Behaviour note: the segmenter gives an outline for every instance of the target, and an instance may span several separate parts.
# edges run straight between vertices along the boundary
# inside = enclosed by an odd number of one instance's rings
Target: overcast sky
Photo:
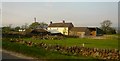
[[[120,0],[1,0],[4,2],[118,2]]]
[[[118,25],[118,3],[116,2],[67,2],[69,3],[61,2],[31,2],[3,2],[2,5],[2,22],[3,26],[5,26],[11,24],[13,25],[11,26],[20,26],[26,24],[24,23],[32,24],[30,23],[34,22],[34,17],[36,17],[38,22],[45,22],[49,24],[49,23],[52,19],[53,24],[55,22],[62,22],[62,19],[65,19],[66,22],[71,22],[76,26],[100,26],[100,23],[105,20],[111,20],[112,24],[113,22],[112,26],[117,27]]]

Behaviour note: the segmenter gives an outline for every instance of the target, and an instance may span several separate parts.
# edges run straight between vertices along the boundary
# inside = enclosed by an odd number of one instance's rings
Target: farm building
[[[48,34],[49,32],[43,29],[35,29],[31,31],[31,34],[36,35],[38,35],[43,36]]]
[[[88,27],[88,28],[90,31],[90,35],[95,36],[99,36],[103,35],[103,31],[97,27]]]
[[[77,36],[81,37],[88,36],[98,36],[103,34],[102,30],[97,27],[73,27],[75,26],[71,23],[65,23],[65,21],[62,22],[64,23],[52,23],[51,21],[49,27],[48,25],[48,30],[57,30],[57,31],[62,33],[60,34],[71,36]]]
[[[52,23],[51,21],[49,27],[48,25],[48,30],[57,30],[63,34],[64,35],[69,35],[69,30],[73,27],[74,27],[72,23],[65,23],[65,21],[62,22],[64,23]]]
[[[85,36],[98,36],[102,35],[102,30],[96,27],[91,27],[93,28],[89,27],[74,27],[70,29],[69,35],[74,36],[84,37]]]
[[[57,30],[52,29],[54,30],[48,30],[49,34],[50,35],[62,35],[61,32],[60,32]]]
[[[69,35],[71,36],[75,36],[84,37],[86,34],[86,36],[91,34],[90,33],[90,32],[88,28],[86,27],[74,27],[70,29]]]

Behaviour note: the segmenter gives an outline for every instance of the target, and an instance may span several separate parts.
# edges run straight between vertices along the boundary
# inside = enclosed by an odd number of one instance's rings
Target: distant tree
[[[49,25],[47,23],[43,22],[41,22],[39,26],[41,27],[39,28],[45,28]]]
[[[112,34],[116,33],[115,29],[111,27],[112,22],[110,20],[106,20],[101,23],[101,28],[105,34]]]
[[[28,24],[26,23],[20,27],[22,28],[20,29],[27,29],[28,28]]]
[[[2,33],[7,33],[11,31],[11,27],[2,27]]]
[[[19,31],[20,27],[18,25],[16,28],[15,26],[15,31]]]
[[[32,29],[33,29],[37,28],[40,24],[41,23],[35,22],[31,24],[30,24],[29,28]]]
[[[109,33],[107,34],[116,34],[117,33],[115,29],[111,27]]]
[[[49,25],[43,22],[39,23],[37,22],[33,22],[35,23],[30,24],[29,28],[32,29],[40,28],[44,28]]]

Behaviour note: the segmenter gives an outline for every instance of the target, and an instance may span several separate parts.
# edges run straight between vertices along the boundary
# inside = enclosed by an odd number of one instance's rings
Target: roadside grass
[[[4,49],[13,51],[27,55],[27,56],[36,57],[40,59],[94,59],[96,58],[84,56],[72,56],[61,54],[58,52],[52,51],[48,51],[42,48],[33,46],[29,47],[31,46],[27,46],[23,44],[9,42],[9,38],[7,39],[8,38],[4,39],[3,38],[2,45],[2,46]],[[39,39],[27,38],[23,38],[23,40],[27,41],[31,41],[36,43],[40,43],[43,42],[47,44],[51,44],[53,45],[58,44],[64,46],[74,46],[74,45],[78,46],[82,46],[83,42],[85,45],[85,47],[93,48],[96,47],[94,48],[99,48],[104,49],[102,48],[108,49],[112,49],[117,48],[118,50],[118,39],[110,38],[112,39],[98,39],[82,38],[67,38],[60,40],[45,40]],[[92,61],[94,60],[90,60]]]
[[[27,45],[17,43],[13,43],[8,41],[3,41],[2,44],[3,49],[4,49],[16,52],[21,53],[28,56],[35,57],[41,59],[93,59],[93,57],[79,56],[70,56],[61,54],[58,52],[49,51],[45,50],[42,48],[37,47],[33,46],[29,47],[31,46],[25,46]]]
[[[38,39],[28,38],[24,38],[25,41],[31,41],[36,43],[40,43],[43,42],[47,44],[53,44],[51,45],[58,44],[64,46],[74,46],[74,45],[78,46],[82,46],[83,42],[85,46],[85,47],[94,48],[99,48],[104,49],[102,48],[109,49],[116,49],[114,48],[119,49],[118,46],[118,39],[112,39],[114,38],[110,39],[97,39],[83,38],[67,38],[60,40],[44,40]]]

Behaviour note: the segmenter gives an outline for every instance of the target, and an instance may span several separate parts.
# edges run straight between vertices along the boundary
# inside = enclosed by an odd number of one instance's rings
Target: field
[[[60,54],[59,52],[48,51],[41,48],[32,46],[30,47],[22,44],[16,43],[12,43],[8,41],[3,41],[2,44],[3,49],[4,49],[16,52],[24,54],[24,55],[33,57],[41,59],[92,59],[92,57],[80,56],[72,56]]]
[[[76,46],[74,45],[78,46],[82,46],[83,42],[86,48],[87,47],[92,48],[107,49],[119,49],[118,46],[118,38],[114,38],[112,35],[112,38],[109,38],[109,37],[105,39],[101,39],[87,38],[64,38],[60,40],[49,40],[45,39],[31,38],[21,38],[25,41],[31,41],[35,43],[40,43],[42,42],[48,44],[54,45],[58,44],[64,46]],[[30,56],[45,59],[43,58],[48,59],[92,59],[94,58],[90,56],[86,56],[78,55],[80,56],[69,55],[61,54],[60,52],[54,51],[49,51],[44,49],[40,47],[32,46],[28,46],[24,44],[16,43],[8,41],[10,40],[9,38],[5,38],[5,40],[3,37],[2,46],[4,49],[5,49],[14,51],[20,53]]]
[[[100,48],[104,49],[102,48],[109,49],[116,49],[114,48],[118,49],[118,39],[97,39],[83,38],[66,38],[62,40],[43,40],[30,38],[26,38],[23,40],[27,41],[31,41],[36,43],[40,43],[43,42],[47,44],[54,44],[52,45],[57,44],[64,46],[76,46],[74,45],[78,46],[82,46],[83,42],[85,46],[85,47],[96,48]]]

